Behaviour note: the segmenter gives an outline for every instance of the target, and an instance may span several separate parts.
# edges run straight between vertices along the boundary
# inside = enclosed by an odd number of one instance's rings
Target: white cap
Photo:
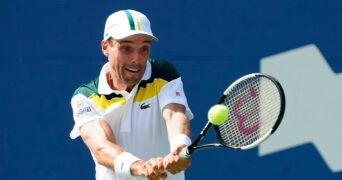
[[[145,34],[151,36],[153,40],[159,41],[158,40],[154,35],[153,35],[150,22],[147,17],[143,14],[137,11],[133,10],[121,10],[119,11],[114,13],[110,15],[107,19],[105,24],[104,35],[103,40],[107,40],[111,37],[117,40],[123,39],[129,36],[137,34]]]

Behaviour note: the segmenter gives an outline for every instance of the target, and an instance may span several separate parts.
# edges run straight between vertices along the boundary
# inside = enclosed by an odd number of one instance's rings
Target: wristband
[[[175,151],[177,147],[184,144],[188,146],[192,143],[191,139],[185,134],[177,134],[173,136],[170,141],[170,150],[171,152]]]
[[[135,162],[141,159],[128,152],[122,152],[117,156],[115,161],[114,163],[114,167],[115,173],[116,173],[120,176],[131,177],[132,175],[131,176],[130,166]]]

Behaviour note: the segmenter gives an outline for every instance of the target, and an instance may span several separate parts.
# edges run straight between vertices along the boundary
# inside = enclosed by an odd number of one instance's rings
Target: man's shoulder
[[[163,79],[167,81],[170,81],[179,77],[180,76],[178,72],[173,64],[167,60],[162,60],[150,59],[149,62],[151,63],[152,71],[152,77],[150,78],[154,79],[158,78]]]
[[[87,97],[88,97],[94,94],[98,94],[98,85],[99,79],[97,78],[93,80],[86,84],[83,84],[76,89],[73,95],[74,96],[78,94],[82,94]]]

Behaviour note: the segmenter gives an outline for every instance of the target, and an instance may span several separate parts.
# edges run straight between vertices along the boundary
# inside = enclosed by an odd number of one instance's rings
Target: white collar
[[[99,79],[98,89],[98,93],[101,94],[107,95],[112,93],[114,93],[112,92],[121,94],[123,93],[127,93],[126,91],[122,91],[112,90],[107,81],[107,75],[106,75],[109,71],[109,62],[108,62],[104,64],[100,72]],[[144,74],[141,80],[146,80],[150,78],[152,73],[151,64],[148,59],[146,65],[146,69]],[[136,87],[140,82],[141,81],[135,85]]]

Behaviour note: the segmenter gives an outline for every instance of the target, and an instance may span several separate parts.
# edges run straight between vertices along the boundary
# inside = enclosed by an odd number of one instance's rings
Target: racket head
[[[245,150],[250,149],[258,145],[265,140],[272,134],[275,132],[282,120],[285,110],[285,95],[281,84],[273,77],[269,75],[260,73],[254,73],[243,76],[230,85],[224,92],[218,104],[223,104],[228,107],[230,116],[221,126],[215,126],[215,130],[219,141],[223,146],[234,149]]]

